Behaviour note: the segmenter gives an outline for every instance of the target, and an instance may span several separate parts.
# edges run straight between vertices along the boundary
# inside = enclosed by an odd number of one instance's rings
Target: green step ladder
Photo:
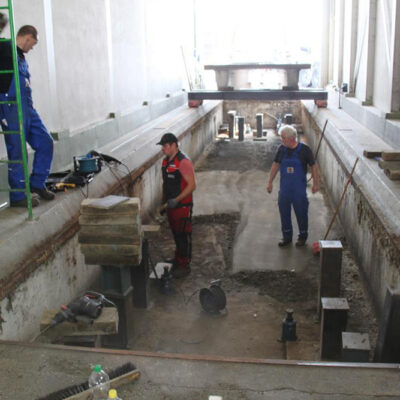
[[[0,188],[0,192],[25,192],[26,194],[29,220],[33,218],[31,195],[29,181],[29,176],[27,156],[26,142],[23,121],[19,76],[18,63],[14,26],[13,7],[13,0],[8,0],[8,6],[0,6],[0,10],[8,10],[8,14],[11,38],[7,39],[0,38],[0,42],[11,42],[13,65],[13,70],[0,70],[0,74],[12,74],[14,77],[16,92],[16,101],[0,101],[0,104],[17,104],[19,127],[19,131],[14,131],[0,132],[0,134],[16,134],[20,136],[22,155],[22,160],[0,160],[0,163],[12,164],[13,163],[18,163],[23,165],[25,185],[25,189],[20,189]]]

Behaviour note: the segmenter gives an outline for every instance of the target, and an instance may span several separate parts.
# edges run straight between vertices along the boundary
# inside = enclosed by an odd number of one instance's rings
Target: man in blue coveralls
[[[283,238],[279,243],[280,248],[289,245],[292,241],[293,231],[291,217],[291,207],[293,206],[297,221],[299,230],[296,246],[304,246],[308,236],[308,206],[309,204],[306,192],[307,181],[306,177],[307,171],[307,165],[311,166],[312,176],[313,180],[312,193],[316,193],[319,190],[318,185],[318,170],[311,150],[306,144],[297,142],[297,131],[292,125],[286,125],[280,128],[279,132],[283,144],[279,148],[271,168],[267,189],[268,193],[271,193],[273,189],[273,181],[279,169],[280,171],[280,188],[278,202],[281,220],[281,225]]]
[[[16,41],[18,56],[18,65],[24,129],[26,140],[35,152],[32,173],[30,177],[30,188],[32,193],[36,193],[43,199],[52,201],[56,195],[46,189],[45,183],[50,172],[53,154],[53,140],[33,106],[32,95],[30,84],[30,75],[27,62],[24,54],[29,52],[38,42],[38,33],[35,27],[25,24],[17,33]],[[19,131],[17,104],[0,104],[0,117],[2,131]],[[0,101],[16,101],[16,90],[13,75],[9,74],[0,74]],[[10,163],[8,171],[9,185],[11,189],[26,189],[22,163]],[[20,136],[16,134],[5,134],[5,140],[9,160],[22,160],[22,154]],[[3,42],[0,48],[0,68],[9,70],[13,68],[11,48],[9,42]],[[27,201],[25,192],[10,192],[10,207],[27,207]],[[32,207],[39,205],[39,199],[32,197]]]

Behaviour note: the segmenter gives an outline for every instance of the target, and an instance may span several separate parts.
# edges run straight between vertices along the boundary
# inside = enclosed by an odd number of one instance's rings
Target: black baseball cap
[[[174,143],[178,143],[178,140],[176,136],[172,133],[167,133],[163,135],[160,141],[160,142],[157,143],[157,145],[163,145],[169,143],[169,144]]]

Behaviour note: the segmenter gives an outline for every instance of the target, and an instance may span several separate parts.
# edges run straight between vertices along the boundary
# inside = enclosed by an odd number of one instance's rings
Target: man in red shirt
[[[171,133],[165,133],[158,144],[162,146],[162,151],[166,157],[164,159],[162,165],[163,187],[163,202],[167,202],[167,214],[171,230],[173,234],[176,246],[174,262],[171,271],[172,275],[176,278],[184,278],[190,273],[191,249],[192,251],[191,240],[192,225],[191,221],[193,202],[192,193],[196,188],[193,164],[185,154],[179,150],[177,137]]]

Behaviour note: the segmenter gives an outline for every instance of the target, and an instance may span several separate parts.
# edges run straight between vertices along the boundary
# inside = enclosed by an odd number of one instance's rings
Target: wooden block
[[[394,180],[400,180],[400,169],[397,170],[385,169],[384,172],[389,178],[389,179]]]
[[[101,226],[101,227],[89,225],[83,225],[78,234],[78,242],[82,244],[133,244],[138,245],[141,241],[141,235],[139,234],[137,225],[131,225]]]
[[[385,161],[400,161],[400,152],[382,152],[382,159]]]
[[[141,261],[141,254],[131,256],[121,255],[99,255],[85,256],[85,263],[88,265],[102,265],[125,266],[138,266]]]
[[[136,225],[140,226],[140,216],[137,214],[113,214],[109,213],[107,214],[81,214],[79,218],[79,223],[82,227],[82,225],[94,225],[98,226],[103,225]]]
[[[115,256],[113,255],[120,256],[137,256],[140,252],[140,245],[131,245],[121,244],[123,245],[115,244],[81,244],[81,252],[86,256]]]
[[[127,199],[122,202],[116,204],[110,208],[100,207],[98,206],[99,202],[102,204],[101,199],[86,199],[82,201],[81,206],[81,214],[93,214],[97,215],[110,214],[136,214],[140,212],[140,198],[130,198],[118,196],[113,197]]]
[[[398,170],[400,170],[400,161],[384,161],[382,160],[378,162],[379,167],[383,169]]]
[[[121,196],[110,195],[102,198],[94,199],[90,204],[90,208],[100,209],[107,210],[113,208],[119,204],[129,200],[129,197]]]
[[[150,234],[155,234],[159,233],[160,229],[160,225],[142,225],[142,232],[147,236],[152,235]]]
[[[382,149],[381,151],[373,150],[369,150],[367,149],[363,151],[363,155],[368,158],[381,157],[382,155]]]
[[[99,317],[94,320],[93,324],[88,324],[81,322],[73,322],[65,321],[49,329],[45,334],[52,337],[61,336],[74,336],[97,335],[106,335],[118,333],[118,320],[119,320],[117,307],[104,307]],[[59,310],[52,310],[46,309],[43,314],[41,319],[40,326],[41,331],[49,326],[52,319],[57,314]]]

